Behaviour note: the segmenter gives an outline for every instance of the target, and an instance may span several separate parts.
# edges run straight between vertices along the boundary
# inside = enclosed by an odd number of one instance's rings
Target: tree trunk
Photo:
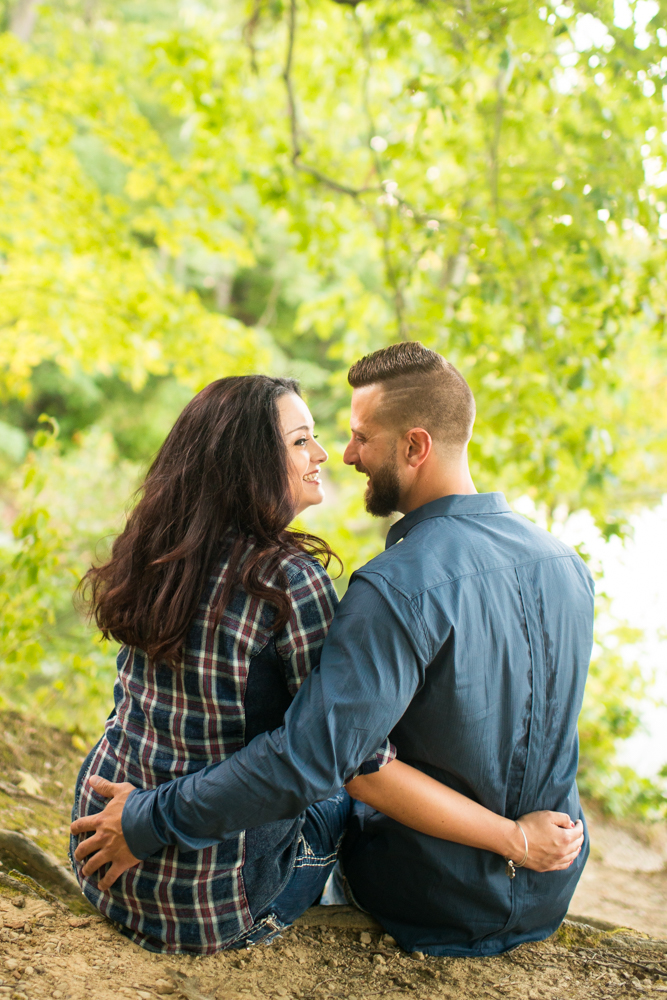
[[[21,40],[25,42],[29,41],[35,25],[37,14],[37,10],[40,0],[17,0],[11,11],[9,23],[9,30],[13,33]]]
[[[83,12],[83,18],[86,24],[89,26],[93,25],[97,19],[98,13],[98,0],[85,0]]]

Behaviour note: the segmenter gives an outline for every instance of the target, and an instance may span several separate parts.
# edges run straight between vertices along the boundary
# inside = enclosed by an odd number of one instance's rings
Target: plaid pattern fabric
[[[215,605],[225,583],[226,562],[222,562],[207,588],[188,633],[180,670],[151,662],[139,648],[122,647],[117,659],[118,672],[114,692],[116,710],[82,778],[75,810],[79,817],[101,811],[108,801],[95,793],[87,779],[94,772],[112,781],[127,781],[147,789],[227,758],[244,746],[244,695],[250,661],[273,637],[274,607],[239,590],[235,592],[217,629],[213,624]],[[203,851],[182,852],[170,846],[124,873],[106,893],[97,889],[97,875],[83,877],[80,864],[73,862],[80,883],[88,899],[139,944],[153,951],[209,953],[242,941],[253,925],[242,879],[246,836],[243,832]],[[305,555],[291,555],[283,561],[293,607],[289,622],[274,639],[292,696],[316,664],[338,601],[330,579],[320,563]],[[377,759],[383,763],[394,755],[386,746]]]

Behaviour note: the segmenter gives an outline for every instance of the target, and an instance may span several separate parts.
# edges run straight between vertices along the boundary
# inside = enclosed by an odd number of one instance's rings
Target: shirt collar
[[[424,520],[436,517],[453,516],[470,516],[512,512],[502,492],[498,492],[476,494],[450,495],[439,498],[423,505],[407,514],[390,528],[386,540],[385,548],[389,548],[401,539],[417,524]]]

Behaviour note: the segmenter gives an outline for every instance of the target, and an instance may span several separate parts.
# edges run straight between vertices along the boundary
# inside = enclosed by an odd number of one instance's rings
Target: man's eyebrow
[[[298,430],[308,430],[310,429],[308,425],[300,425],[300,426],[293,429],[285,433],[289,434],[293,433]]]

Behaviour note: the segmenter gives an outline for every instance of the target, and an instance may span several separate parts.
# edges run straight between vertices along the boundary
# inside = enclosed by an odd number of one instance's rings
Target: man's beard
[[[376,517],[386,517],[397,510],[400,497],[400,483],[398,475],[398,467],[395,454],[386,461],[384,465],[370,476],[364,497],[365,505],[367,512]],[[357,467],[358,471],[365,472],[369,475],[368,470]]]

